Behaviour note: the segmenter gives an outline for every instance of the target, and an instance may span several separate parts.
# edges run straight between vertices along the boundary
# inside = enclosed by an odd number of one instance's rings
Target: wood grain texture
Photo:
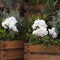
[[[41,44],[31,45],[32,44],[28,45],[30,44],[25,44],[25,52],[35,52],[48,53],[60,53],[60,47],[55,45],[51,45],[50,47],[46,46],[45,45],[45,49],[44,46],[40,45]]]
[[[29,54],[25,55],[25,58],[23,59],[28,60],[60,60],[60,56],[56,55],[30,55]]]
[[[10,60],[8,59],[12,60],[17,59],[18,60],[19,59],[23,59],[24,57],[24,41],[1,41],[0,44],[0,60]]]
[[[46,46],[45,49],[42,45],[38,44],[34,45],[29,44],[25,44],[25,49],[24,53],[25,51],[24,58],[26,60],[60,60],[60,47],[55,45],[51,45],[50,47]]]

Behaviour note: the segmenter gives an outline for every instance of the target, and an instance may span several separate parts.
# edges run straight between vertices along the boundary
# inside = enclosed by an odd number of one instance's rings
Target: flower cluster
[[[14,31],[17,32],[18,32],[18,30],[16,26],[17,21],[15,17],[11,16],[11,17],[4,19],[6,20],[2,22],[2,27],[4,27],[4,29],[8,29],[9,27],[9,29]]]
[[[0,29],[0,40],[5,40],[3,41],[7,40],[11,40],[9,41],[14,40],[19,40],[20,38],[20,29],[19,31],[20,26],[19,28],[18,25],[21,26],[18,24],[18,20],[15,18],[17,17],[11,16],[5,19],[3,18],[1,22]]]
[[[52,36],[54,38],[58,37],[57,36],[57,32],[56,32],[54,27],[53,27],[50,29],[48,29],[48,27],[45,21],[43,20],[38,20],[40,19],[36,20],[35,20],[33,25],[32,26],[33,30],[32,34],[36,36],[40,36],[43,37],[48,34]]]
[[[48,29],[50,35],[54,38],[56,38],[58,34],[55,30],[57,30],[53,27],[50,29]]]

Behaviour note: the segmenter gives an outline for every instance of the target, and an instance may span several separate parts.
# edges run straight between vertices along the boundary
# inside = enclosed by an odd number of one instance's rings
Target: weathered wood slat
[[[29,54],[31,55],[27,54],[26,54],[24,59],[27,60],[60,60],[60,56],[56,55],[33,55]]]
[[[6,50],[2,56],[2,59],[18,59],[21,58],[19,59],[23,58],[23,53],[24,55],[23,51],[17,50],[7,50],[7,52]]]
[[[12,40],[9,45],[9,41],[6,41],[5,43],[4,41],[5,49],[9,49],[13,48],[11,49],[18,48],[24,48],[24,42],[20,41],[16,41],[12,42]]]
[[[49,47],[47,46],[45,46],[45,48],[41,45],[40,44],[34,45],[29,44],[31,45],[27,44],[25,44],[25,52],[35,52],[48,53],[60,53],[60,47],[59,46],[55,46],[53,45]]]
[[[45,49],[41,44],[31,45],[33,44],[25,44],[25,49],[24,53],[25,51],[24,59],[27,60],[60,60],[60,47],[55,45],[51,45],[50,47],[46,46],[45,45]]]
[[[7,41],[0,41],[0,49],[13,49],[20,48],[24,48],[24,42],[20,41],[9,41],[11,42]]]
[[[23,59],[24,57],[24,41],[0,41],[0,60],[11,60],[18,59],[16,60],[20,59]]]

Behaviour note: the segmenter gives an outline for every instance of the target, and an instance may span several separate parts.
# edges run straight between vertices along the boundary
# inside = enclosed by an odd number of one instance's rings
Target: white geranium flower
[[[10,29],[15,26],[13,21],[12,20],[9,24],[9,29]]]
[[[47,26],[44,20],[38,20],[40,19],[36,20],[35,20],[33,25],[32,26],[33,29],[37,29],[35,28],[38,27],[40,28],[41,26],[46,27],[47,27]]]
[[[47,28],[43,27],[41,27],[40,30],[40,36],[42,37],[48,34]]]
[[[38,30],[35,30],[31,33],[36,36],[40,36],[40,32],[39,34],[40,30],[41,29],[36,29]]]
[[[9,23],[7,22],[9,22],[8,18],[3,22],[2,23],[2,28],[3,26],[6,30],[8,27]]]
[[[12,17],[10,17],[6,19],[5,20],[4,22],[2,22],[2,27],[3,27],[6,29],[9,27],[9,29],[12,29],[14,31],[16,30],[16,31],[18,31],[15,25],[16,25],[17,22],[16,18],[12,16]],[[14,29],[16,29],[14,30]]]
[[[4,27],[5,29],[9,28],[7,27],[5,22],[2,22],[2,27]]]
[[[42,37],[48,34],[47,28],[42,27],[39,29],[34,30],[32,34],[37,36],[41,36]]]
[[[8,21],[9,25],[9,29],[11,29],[15,24],[16,26],[17,21],[15,17],[11,16],[13,17],[9,17],[9,23]]]
[[[14,26],[17,22],[16,18],[12,16],[13,17],[9,17],[9,22],[13,22]]]
[[[18,32],[18,30],[16,26],[15,25],[12,29],[13,31]]]
[[[38,24],[33,24],[32,27],[33,29],[37,29],[35,28],[39,27]]]
[[[52,29],[48,29],[50,35],[54,38],[58,37],[57,36],[57,32],[55,31],[55,27],[50,28]]]

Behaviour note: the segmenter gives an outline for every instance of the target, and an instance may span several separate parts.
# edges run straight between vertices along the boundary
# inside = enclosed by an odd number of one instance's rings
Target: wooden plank
[[[4,48],[3,47],[3,41],[0,41],[0,49]]]
[[[0,60],[8,60],[13,59],[11,60],[15,59],[19,60],[17,59],[23,59],[24,57],[24,49],[23,51],[24,47],[24,41],[0,41]]]
[[[25,46],[25,52],[35,52],[48,53],[60,53],[60,47],[59,46],[55,46],[53,45],[49,47],[47,46],[45,46],[45,48],[41,45],[39,44],[35,45],[31,45],[27,44]]]
[[[4,51],[4,52],[1,58],[4,60],[7,59],[5,60],[12,59],[20,59],[24,58],[24,52],[19,50],[8,50]]]
[[[29,45],[28,44],[24,44],[24,52],[29,53]]]
[[[24,48],[24,41],[0,41],[0,49],[11,49],[20,48]]]
[[[10,41],[12,42],[7,41],[5,43],[4,41],[5,49],[9,49],[20,48],[24,48],[24,41]]]
[[[32,54],[28,55],[30,54],[25,54],[25,55],[24,59],[27,60],[60,60],[60,55],[30,55]]]

